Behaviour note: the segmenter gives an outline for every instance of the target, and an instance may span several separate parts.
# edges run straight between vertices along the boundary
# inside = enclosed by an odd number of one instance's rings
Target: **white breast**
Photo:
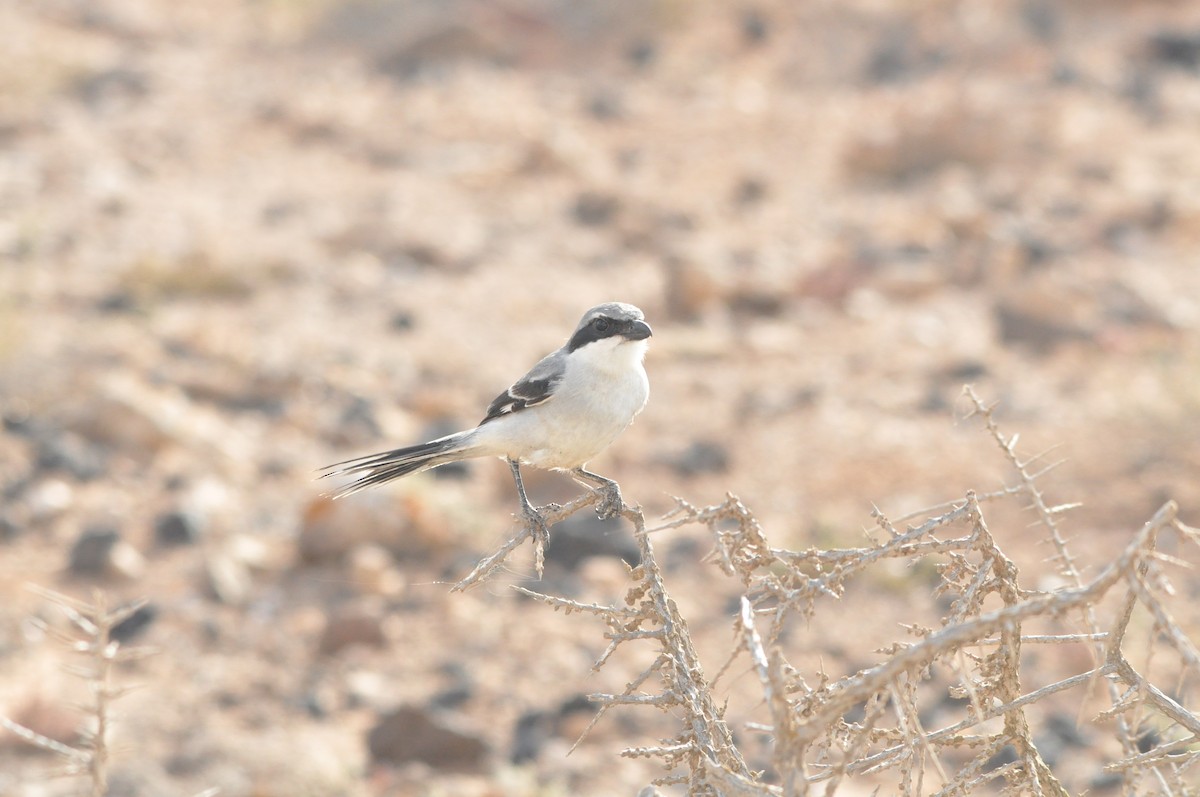
[[[505,455],[542,468],[569,469],[581,466],[607,448],[645,406],[649,393],[648,379],[642,363],[647,342],[612,338],[594,342],[573,352],[567,360],[567,369],[552,398],[547,402],[484,425],[478,430],[504,449]]]

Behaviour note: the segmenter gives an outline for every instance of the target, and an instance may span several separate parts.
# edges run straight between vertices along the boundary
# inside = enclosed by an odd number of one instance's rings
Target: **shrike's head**
[[[633,348],[643,355],[646,348],[646,340],[653,334],[640,309],[630,304],[611,302],[594,306],[585,313],[567,344],[566,348],[569,354],[581,349],[613,350],[633,344]]]

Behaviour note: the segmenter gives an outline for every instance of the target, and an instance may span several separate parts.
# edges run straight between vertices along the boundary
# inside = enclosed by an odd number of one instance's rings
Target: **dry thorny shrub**
[[[1070,506],[1048,506],[1036,480],[1049,469],[1018,457],[1015,438],[1002,434],[989,408],[968,388],[965,395],[1015,472],[1017,484],[986,495],[968,492],[966,498],[907,517],[924,519],[901,530],[876,510],[880,540],[861,548],[794,551],[771,547],[754,515],[732,495],[719,505],[699,509],[682,501],[662,525],[648,529],[641,511],[626,506],[622,515],[633,524],[642,556],[623,606],[591,605],[523,590],[557,608],[593,614],[606,622],[610,643],[595,665],[598,669],[625,643],[646,640],[658,650],[650,664],[619,693],[592,696],[601,706],[596,721],[612,706],[654,706],[678,719],[679,734],[656,745],[626,749],[624,756],[658,758],[669,773],[656,784],[685,783],[691,795],[831,795],[854,779],[885,793],[909,795],[971,794],[998,788],[1002,794],[1068,794],[1030,729],[1072,689],[1079,722],[1109,729],[1115,738],[1097,754],[1108,756],[1099,773],[1127,794],[1195,795],[1200,748],[1200,720],[1129,661],[1167,658],[1180,684],[1200,673],[1200,652],[1167,611],[1172,589],[1165,569],[1185,563],[1158,550],[1166,534],[1200,544],[1200,533],[1177,520],[1175,503],[1168,502],[1138,532],[1119,555],[1090,580],[1084,577],[1064,538],[1059,516]],[[937,562],[939,605],[946,607],[938,628],[909,628],[919,641],[898,643],[884,650],[882,663],[835,680],[816,672],[812,685],[788,659],[786,625],[830,609],[827,601],[842,596],[851,580],[884,559],[915,563],[929,559]],[[735,649],[717,679],[744,653],[758,679],[769,721],[749,728],[770,735],[773,760],[761,772],[750,769],[702,667],[686,623],[670,595],[654,553],[653,536],[692,523],[708,528],[715,544],[708,559],[742,586],[741,609],[735,621]],[[1061,584],[1049,590],[1029,589],[987,525],[982,506],[999,499],[1026,500],[1045,531]],[[1027,692],[1023,682],[1039,674],[1022,667],[1022,645],[1057,644],[1084,646],[1091,652],[1091,667]],[[483,563],[458,588],[468,587],[491,572],[527,534],[521,534]],[[1152,627],[1148,653],[1129,638],[1134,615]],[[952,700],[956,719],[926,728],[931,701],[942,708]],[[587,496],[569,505],[547,507],[552,522],[595,501]],[[1037,633],[1045,625],[1073,633]]]
[[[60,609],[71,624],[70,632],[39,622],[45,633],[85,659],[82,665],[72,665],[67,669],[87,683],[92,699],[84,708],[93,722],[77,745],[68,744],[42,735],[1,715],[0,725],[32,745],[59,755],[63,762],[62,768],[53,774],[65,776],[85,776],[90,784],[93,797],[106,795],[109,758],[108,732],[112,714],[111,704],[129,690],[114,683],[114,669],[117,664],[147,655],[149,649],[123,647],[112,635],[113,629],[136,612],[145,602],[139,601],[113,609],[109,609],[104,592],[97,591],[90,602],[80,601],[53,591],[32,587],[38,593]]]

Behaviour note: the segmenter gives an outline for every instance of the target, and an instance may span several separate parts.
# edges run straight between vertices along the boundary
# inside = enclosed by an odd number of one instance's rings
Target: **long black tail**
[[[324,468],[321,478],[343,475],[364,474],[355,480],[336,489],[332,494],[335,499],[350,495],[364,489],[447,463],[475,456],[469,442],[471,432],[460,432],[429,442],[347,460]]]

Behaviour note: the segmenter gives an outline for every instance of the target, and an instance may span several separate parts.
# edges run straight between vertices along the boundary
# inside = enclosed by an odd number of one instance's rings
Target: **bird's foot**
[[[613,481],[595,489],[600,495],[600,499],[596,506],[597,515],[600,520],[607,520],[619,516],[624,509],[624,502],[618,484]]]
[[[522,509],[522,517],[526,529],[533,539],[535,551],[535,569],[540,579],[544,568],[545,550],[549,543],[550,534],[548,525],[542,515],[532,505],[525,505]]]

